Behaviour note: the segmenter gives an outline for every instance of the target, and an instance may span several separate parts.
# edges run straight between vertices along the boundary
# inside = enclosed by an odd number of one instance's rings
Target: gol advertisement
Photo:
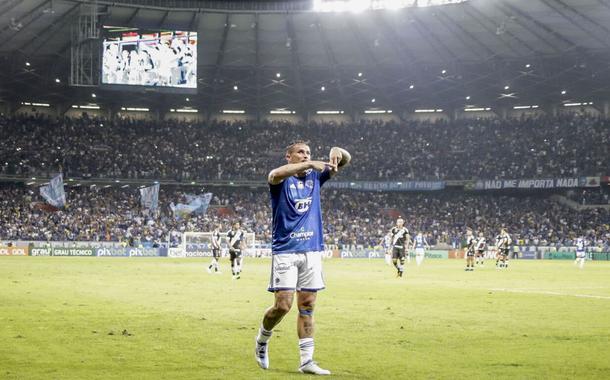
[[[26,246],[22,247],[0,247],[0,256],[28,256],[29,252],[28,253],[28,248],[29,247]]]

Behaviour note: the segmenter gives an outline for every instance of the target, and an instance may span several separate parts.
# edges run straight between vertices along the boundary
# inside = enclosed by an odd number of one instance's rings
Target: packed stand
[[[389,193],[342,191],[322,188],[322,199],[326,244],[361,246],[365,247],[379,245],[398,217],[403,216],[411,233],[424,232],[431,244],[458,245],[468,226],[492,239],[504,225],[516,241],[523,245],[570,246],[576,237],[585,236],[597,246],[610,248],[610,210],[589,209],[578,212],[542,196],[504,196],[447,191],[430,193]],[[240,220],[247,232],[254,232],[260,242],[271,243],[271,216],[268,190],[263,187],[255,189],[231,188],[209,188],[214,195],[206,215],[176,220],[168,206],[172,202],[179,202],[190,189],[162,187],[159,198],[159,212],[151,214],[140,207],[137,189],[72,187],[67,190],[68,207],[64,210],[56,212],[43,211],[36,206],[36,202],[41,200],[36,188],[8,185],[0,188],[0,240],[77,241],[119,241],[132,246],[143,244],[176,246],[180,243],[183,231],[210,232],[215,224],[221,223],[223,230],[228,230],[233,221]]]
[[[586,189],[571,191],[567,192],[567,197],[572,200],[583,206],[592,206],[601,205],[610,206],[610,194],[607,187],[601,187],[597,189]]]
[[[156,122],[126,119],[107,120],[85,117],[77,119],[50,119],[43,117],[0,117],[0,135],[4,138],[0,147],[0,175],[48,176],[59,171],[70,177],[167,179],[181,181],[239,180],[244,179],[263,181],[270,169],[284,163],[284,147],[290,140],[309,139],[314,159],[326,159],[331,146],[336,145],[346,148],[354,157],[351,167],[341,175],[344,180],[452,180],[563,177],[610,174],[607,148],[610,144],[610,120],[574,114],[570,115],[504,120],[492,119],[427,122],[362,122],[348,124],[316,123],[297,125],[281,122],[214,122],[197,124],[175,121]]]

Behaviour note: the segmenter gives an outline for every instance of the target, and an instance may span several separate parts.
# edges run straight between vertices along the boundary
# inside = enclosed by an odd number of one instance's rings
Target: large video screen
[[[141,29],[104,26],[102,62],[102,84],[115,85],[142,86],[193,89],[197,88],[197,33],[182,31],[156,31]]]

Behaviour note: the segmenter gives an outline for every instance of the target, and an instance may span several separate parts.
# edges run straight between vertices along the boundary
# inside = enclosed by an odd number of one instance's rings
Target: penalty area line
[[[584,298],[601,299],[610,300],[610,296],[605,296],[582,294],[574,294],[549,291],[530,290],[522,289],[497,288],[492,288],[491,291],[498,291],[514,293],[538,294],[542,295],[565,296],[569,296],[573,297]]]

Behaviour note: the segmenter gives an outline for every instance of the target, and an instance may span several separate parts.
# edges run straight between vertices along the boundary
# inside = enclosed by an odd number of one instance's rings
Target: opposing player
[[[208,273],[212,273],[212,269],[216,274],[221,274],[219,266],[219,260],[221,256],[221,245],[220,226],[216,225],[212,233],[212,238],[211,242],[212,250],[212,254],[213,256],[211,264],[207,268]]]
[[[300,353],[300,372],[319,375],[329,375],[330,371],[321,368],[313,361],[314,347],[314,320],[313,316],[317,293],[325,287],[322,272],[323,234],[320,195],[321,186],[351,161],[351,155],[345,150],[334,146],[330,152],[329,162],[312,161],[309,147],[305,141],[297,141],[287,146],[285,157],[288,163],[271,171],[267,177],[270,189],[272,212],[272,272],[268,290],[275,293],[275,304],[268,308],[265,313],[255,341],[255,357],[259,366],[264,369],[269,368],[268,344],[273,329],[291,309],[295,292],[298,306],[297,329]]]
[[[509,248],[512,241],[511,237],[507,232],[505,228],[502,228],[499,235],[496,238],[496,245],[498,252],[496,262],[496,266],[499,268],[507,268],[508,266]]]
[[[580,269],[583,269],[586,258],[586,254],[587,242],[585,238],[583,237],[578,237],[576,241],[576,257],[575,264],[578,264]]]
[[[416,236],[413,240],[411,249],[415,251],[416,261],[416,266],[420,266],[424,259],[425,255],[425,249],[431,249],[426,239],[421,232],[418,232]]]
[[[484,265],[484,261],[485,251],[487,248],[487,243],[483,233],[481,231],[478,235],[478,240],[477,238],[476,244],[475,261],[477,266],[479,267],[483,267]]]
[[[239,221],[233,222],[232,228],[227,234],[228,243],[233,279],[240,279],[241,271],[242,251],[245,241],[245,233],[241,230]]]
[[[402,277],[404,272],[405,256],[407,253],[408,246],[410,242],[410,237],[408,229],[404,225],[404,220],[400,216],[396,221],[396,225],[389,231],[392,236],[392,260],[394,265],[397,270],[397,277]]]
[[[386,264],[390,266],[392,265],[392,236],[389,232],[384,236],[383,241],[383,247],[385,252],[384,256]]]
[[[465,271],[474,271],[474,261],[475,251],[477,240],[474,236],[471,228],[467,228],[466,241],[466,266]]]

